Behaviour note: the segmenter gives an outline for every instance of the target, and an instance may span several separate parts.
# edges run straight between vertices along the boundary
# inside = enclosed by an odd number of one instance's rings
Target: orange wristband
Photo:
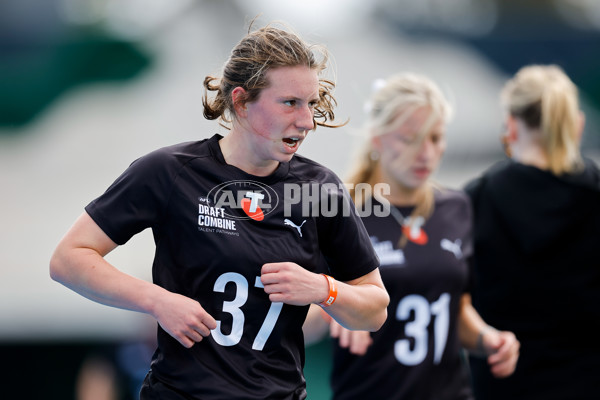
[[[327,279],[329,287],[329,293],[328,297],[324,301],[320,303],[321,306],[326,307],[332,305],[335,301],[337,297],[337,290],[334,279],[330,276],[325,274],[321,274]]]

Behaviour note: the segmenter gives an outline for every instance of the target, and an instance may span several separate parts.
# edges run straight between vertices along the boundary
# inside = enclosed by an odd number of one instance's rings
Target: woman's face
[[[245,105],[245,114],[241,124],[247,133],[252,152],[261,159],[266,161],[273,160],[281,162],[289,161],[298,149],[310,130],[314,129],[314,110],[319,100],[319,81],[317,71],[304,66],[282,67],[269,70],[266,75],[269,86],[263,89],[256,100]]]
[[[410,190],[418,189],[428,180],[430,176],[438,167],[446,148],[445,131],[444,122],[437,120],[428,131],[420,135],[423,125],[428,122],[431,111],[429,107],[423,107],[416,110],[402,125],[387,133],[374,137],[373,142],[374,147],[379,153],[383,177],[391,183]]]

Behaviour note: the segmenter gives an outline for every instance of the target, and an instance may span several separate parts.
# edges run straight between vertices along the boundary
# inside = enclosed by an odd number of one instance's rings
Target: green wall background
[[[329,378],[332,366],[331,341],[328,337],[321,341],[306,347],[305,376],[307,383],[308,400],[329,400],[331,397],[331,392],[329,384]]]

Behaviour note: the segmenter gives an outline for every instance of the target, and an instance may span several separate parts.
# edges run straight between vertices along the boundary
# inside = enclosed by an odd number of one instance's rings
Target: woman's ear
[[[246,105],[247,93],[245,89],[239,86],[233,89],[231,93],[233,106],[237,116],[244,118],[247,116],[247,110]]]
[[[372,136],[369,140],[370,151],[369,156],[371,160],[371,161],[375,161],[379,160],[381,152],[382,145],[381,140],[378,136]]]
[[[513,148],[518,136],[517,122],[513,116],[507,115],[505,119],[504,126],[504,130],[501,135],[500,139],[505,155],[510,158],[513,156]]]
[[[382,147],[381,139],[379,135],[375,135],[370,137],[370,145],[372,150],[378,152],[380,152]]]
[[[509,114],[506,118],[506,131],[505,135],[507,143],[510,144],[516,142],[519,136],[518,123],[517,119],[513,116]]]

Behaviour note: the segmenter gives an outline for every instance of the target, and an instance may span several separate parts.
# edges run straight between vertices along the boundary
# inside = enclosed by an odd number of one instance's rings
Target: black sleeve
[[[465,193],[469,196],[470,199],[472,204],[476,203],[483,183],[483,177],[479,177],[470,181],[465,185],[464,189]]]
[[[379,260],[372,246],[369,236],[350,196],[341,182],[339,185],[330,185],[328,192],[328,197],[331,205],[337,204],[337,214],[329,216],[319,216],[318,221],[318,231],[320,248],[329,266],[331,275],[342,281],[347,281],[361,277],[379,267]]]
[[[474,231],[473,208],[471,198],[467,192],[467,196],[462,195],[465,197],[465,219],[468,226],[468,231],[464,239],[463,252],[468,272],[468,276],[467,285],[464,292],[471,293],[473,286],[473,277],[472,268],[474,249]]]
[[[173,175],[174,167],[168,167],[168,159],[162,151],[157,150],[134,161],[124,173],[100,196],[91,202],[85,207],[86,211],[105,233],[116,243],[120,245],[124,244],[134,235],[149,227],[155,226],[160,222],[164,210],[168,201],[173,184]]]
[[[468,267],[469,277],[465,291],[471,294],[475,286],[474,273],[473,274],[474,266],[473,243],[475,232],[475,224],[474,220],[476,211],[475,208],[478,203],[484,184],[486,180],[485,175],[481,175],[481,176],[470,181],[465,185],[464,190],[469,199],[471,224],[471,242],[472,246],[470,254],[466,258]]]

